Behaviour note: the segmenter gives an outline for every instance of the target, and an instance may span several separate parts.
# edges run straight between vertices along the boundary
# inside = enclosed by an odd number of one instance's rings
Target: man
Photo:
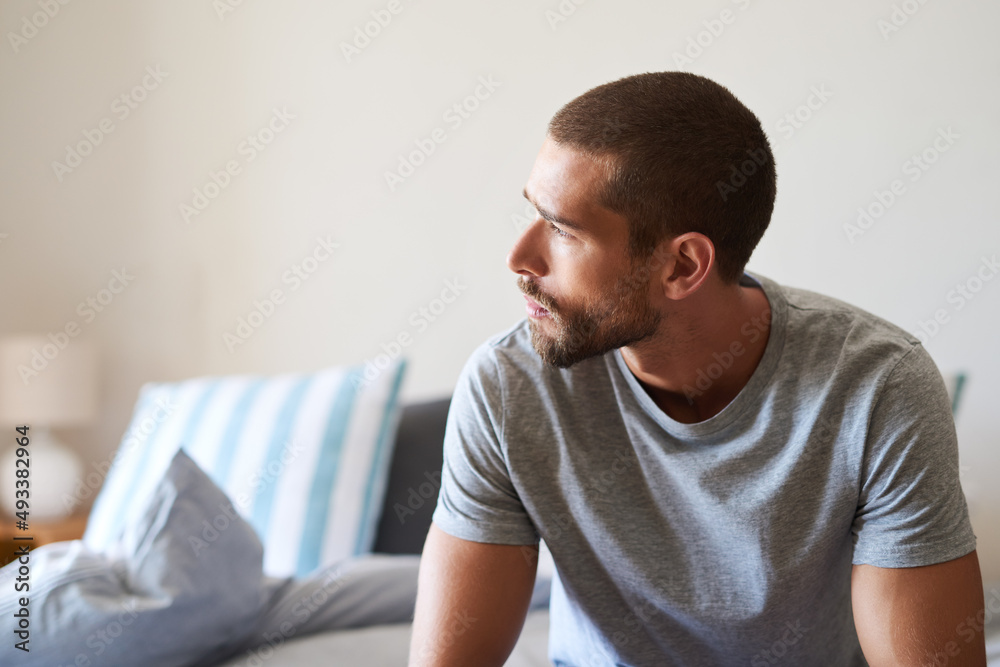
[[[422,559],[411,653],[411,665],[502,665],[520,634],[534,580],[538,538],[544,539],[557,567],[551,595],[549,656],[555,665],[986,665],[983,635],[968,629],[984,604],[974,536],[959,481],[955,431],[943,380],[918,339],[849,304],[746,273],[743,268],[769,223],[776,190],[773,156],[758,119],[725,88],[693,73],[666,72],[634,76],[597,87],[565,105],[554,118],[523,193],[539,212],[506,258],[526,299],[528,319],[479,346],[461,374],[448,418],[442,486]]]

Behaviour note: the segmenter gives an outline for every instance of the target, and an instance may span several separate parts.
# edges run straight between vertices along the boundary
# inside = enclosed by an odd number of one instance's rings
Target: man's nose
[[[544,231],[545,221],[539,216],[522,232],[507,255],[506,264],[511,271],[521,275],[541,276],[547,274],[547,263],[544,256],[542,235]]]

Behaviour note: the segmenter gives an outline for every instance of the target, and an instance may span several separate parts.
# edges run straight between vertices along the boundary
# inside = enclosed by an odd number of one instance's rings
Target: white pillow
[[[406,362],[398,358],[373,378],[362,367],[332,368],[306,375],[202,377],[175,383],[148,383],[141,388],[132,419],[90,514],[83,542],[98,553],[112,548],[137,508],[142,508],[180,446],[233,501],[237,511],[254,527],[264,546],[264,572],[271,577],[302,576],[341,559],[370,552],[380,514],[399,417],[398,393]],[[210,539],[213,527],[206,524],[201,532]]]

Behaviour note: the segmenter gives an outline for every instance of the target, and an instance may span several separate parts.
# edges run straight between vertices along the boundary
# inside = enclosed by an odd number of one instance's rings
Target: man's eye
[[[548,223],[550,228],[559,236],[564,237],[570,237],[571,235],[565,232],[560,229],[553,223],[550,220]]]

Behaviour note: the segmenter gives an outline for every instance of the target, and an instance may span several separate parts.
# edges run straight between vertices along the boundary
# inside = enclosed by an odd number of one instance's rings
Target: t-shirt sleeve
[[[503,401],[502,380],[495,354],[489,344],[484,344],[471,356],[460,375],[449,410],[444,441],[444,459],[439,494],[432,520],[440,529],[456,537],[472,541],[501,544],[530,545],[538,543],[538,534],[522,503],[510,477],[503,447]]]
[[[975,549],[976,543],[959,477],[958,444],[948,396],[940,373],[922,345],[915,345],[898,363],[887,379],[872,411],[862,464],[862,475],[859,500],[852,528],[854,543],[853,563],[887,567],[911,567],[940,563],[963,556]]]

